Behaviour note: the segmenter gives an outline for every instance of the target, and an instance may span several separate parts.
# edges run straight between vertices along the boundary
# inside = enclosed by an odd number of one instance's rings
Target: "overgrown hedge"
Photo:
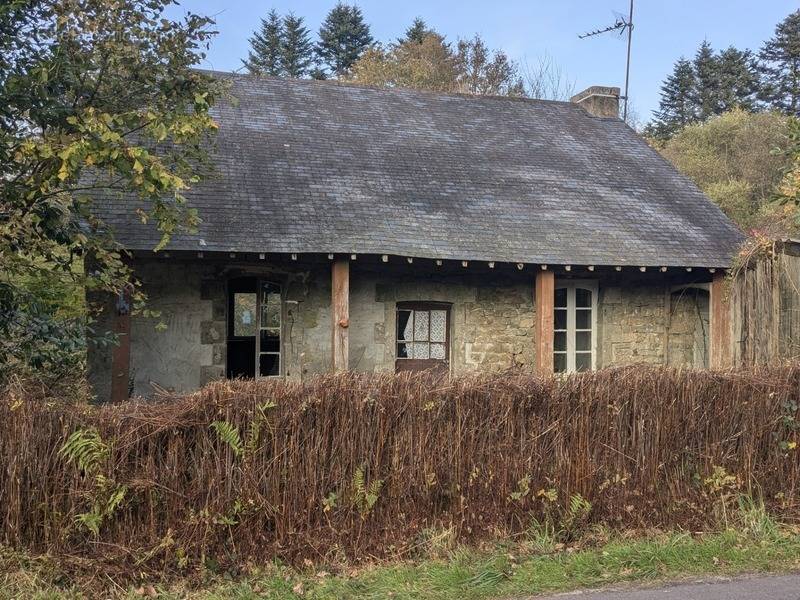
[[[97,557],[145,568],[187,568],[202,561],[298,559],[408,555],[433,532],[447,528],[460,540],[477,540],[523,530],[535,520],[564,525],[572,516],[568,506],[583,497],[591,505],[587,520],[622,527],[706,527],[741,494],[761,495],[771,510],[786,520],[800,516],[800,410],[800,366],[716,373],[636,366],[552,380],[516,373],[438,380],[431,376],[345,374],[323,376],[301,384],[275,381],[213,383],[197,393],[111,406],[71,405],[19,384],[5,388],[0,399],[0,542],[32,551]]]

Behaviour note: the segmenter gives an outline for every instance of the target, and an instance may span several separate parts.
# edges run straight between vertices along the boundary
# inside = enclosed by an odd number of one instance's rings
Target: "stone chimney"
[[[620,87],[591,86],[585,90],[573,96],[570,101],[582,107],[590,114],[597,117],[619,117],[619,111]]]

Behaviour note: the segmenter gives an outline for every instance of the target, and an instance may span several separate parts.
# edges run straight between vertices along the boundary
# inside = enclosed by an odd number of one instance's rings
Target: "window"
[[[564,372],[585,371],[594,369],[596,364],[596,333],[597,285],[593,282],[575,282],[556,285],[554,302],[554,372]]]
[[[398,303],[397,313],[396,366],[397,370],[421,370],[446,366],[449,358],[449,305],[438,303]]]
[[[277,284],[250,277],[231,279],[228,285],[229,291],[229,318],[227,352],[227,374],[229,378],[240,377],[252,378],[257,377],[278,376],[282,374],[281,355],[281,287]]]
[[[259,333],[259,376],[277,376],[281,374],[281,367],[280,363],[281,351],[280,339],[281,331],[281,303],[280,286],[270,282],[261,282],[261,289],[260,305],[261,315]]]

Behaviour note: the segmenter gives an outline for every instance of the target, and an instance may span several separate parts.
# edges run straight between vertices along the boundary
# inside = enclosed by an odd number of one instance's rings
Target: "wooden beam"
[[[535,291],[536,329],[535,333],[536,355],[536,368],[540,375],[548,375],[553,373],[554,305],[555,278],[553,271],[540,271],[536,273]]]
[[[709,345],[710,357],[709,364],[712,369],[723,369],[731,366],[731,332],[730,307],[725,297],[727,290],[725,272],[718,272],[713,275],[710,291],[710,341]]]
[[[111,402],[121,402],[129,398],[130,376],[130,369],[131,297],[130,290],[126,289],[118,295],[113,305],[113,327],[114,333],[117,338],[117,344],[112,348],[111,365],[112,380],[111,385]]]
[[[349,261],[345,258],[338,258],[332,264],[332,368],[335,372],[348,370],[349,340]]]

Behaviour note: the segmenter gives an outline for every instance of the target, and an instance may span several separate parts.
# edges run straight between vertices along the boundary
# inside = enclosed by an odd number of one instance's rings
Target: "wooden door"
[[[397,304],[396,327],[396,372],[432,370],[443,373],[449,373],[450,349],[450,305],[445,303],[425,302],[402,302]]]

